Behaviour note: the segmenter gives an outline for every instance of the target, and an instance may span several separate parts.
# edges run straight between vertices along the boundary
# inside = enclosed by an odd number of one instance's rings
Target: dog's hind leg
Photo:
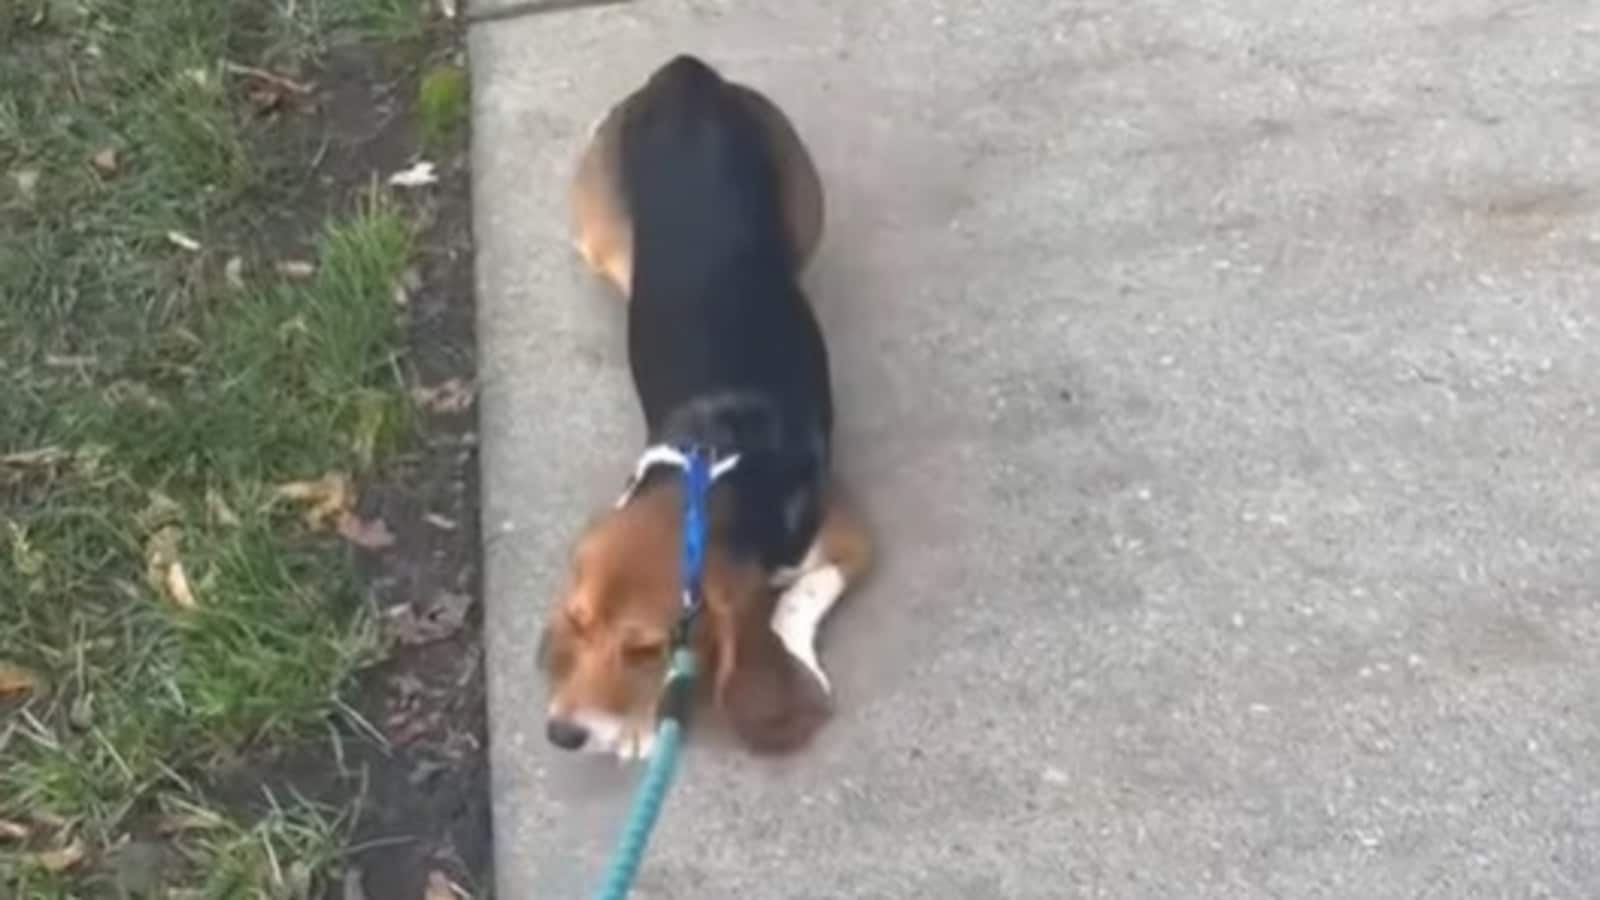
[[[816,641],[821,624],[846,592],[867,572],[872,560],[872,542],[866,525],[842,498],[837,488],[831,488],[825,502],[823,520],[815,542],[798,569],[781,574],[778,583],[782,591],[773,608],[770,625],[788,652],[814,676],[824,691],[831,691],[830,682],[818,659]]]

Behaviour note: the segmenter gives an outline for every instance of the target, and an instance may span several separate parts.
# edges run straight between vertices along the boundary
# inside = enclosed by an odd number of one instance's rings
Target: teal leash
[[[673,635],[669,666],[658,713],[658,722],[650,759],[637,786],[622,829],[595,900],[625,900],[636,879],[647,846],[678,768],[685,728],[693,701],[693,684],[699,666],[690,641],[690,631],[703,603],[701,587],[706,536],[706,506],[712,480],[712,465],[708,453],[699,449],[683,451],[684,503],[682,577],[683,583],[683,610]]]
[[[676,773],[684,732],[684,722],[678,716],[662,716],[657,728],[652,753],[638,786],[601,886],[595,895],[595,900],[623,900],[630,892],[641,864],[643,855]],[[693,652],[686,647],[674,651],[672,669],[668,679],[668,690],[677,684],[687,689],[694,678],[696,663]]]

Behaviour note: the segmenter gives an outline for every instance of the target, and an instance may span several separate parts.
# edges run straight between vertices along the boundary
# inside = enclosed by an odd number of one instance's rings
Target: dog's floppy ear
[[[790,655],[769,624],[775,598],[759,567],[726,565],[707,568],[706,613],[715,703],[740,739],[756,752],[781,753],[796,750],[805,745],[827,719],[831,711],[827,693],[807,669]]]

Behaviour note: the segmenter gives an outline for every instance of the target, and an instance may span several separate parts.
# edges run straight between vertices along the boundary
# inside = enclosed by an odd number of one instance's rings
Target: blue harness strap
[[[684,469],[681,577],[682,583],[682,610],[674,640],[674,647],[687,647],[690,630],[703,605],[702,586],[707,530],[707,505],[712,479],[710,459],[703,451],[691,451],[685,454],[686,462]]]
[[[636,877],[648,842],[677,769],[684,732],[693,702],[693,683],[699,665],[690,641],[692,627],[704,604],[702,585],[708,527],[708,498],[715,479],[733,467],[738,457],[717,461],[704,449],[650,448],[644,456],[619,504],[626,503],[650,466],[665,463],[682,469],[684,485],[681,573],[682,609],[672,637],[669,665],[658,709],[658,724],[651,757],[637,787],[627,817],[595,900],[622,900],[628,895]]]

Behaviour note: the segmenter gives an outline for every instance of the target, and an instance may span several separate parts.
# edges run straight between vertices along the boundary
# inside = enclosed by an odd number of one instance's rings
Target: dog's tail
[[[621,130],[621,163],[623,188],[634,226],[636,266],[652,267],[652,256],[679,251],[683,242],[693,242],[696,256],[710,259],[726,253],[768,253],[785,245],[776,165],[761,123],[735,87],[697,57],[680,54],[657,70],[625,113]]]

